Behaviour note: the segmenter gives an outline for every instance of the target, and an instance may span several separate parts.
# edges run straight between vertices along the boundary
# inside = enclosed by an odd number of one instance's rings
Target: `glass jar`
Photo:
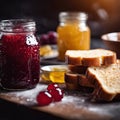
[[[1,38],[1,53],[2,63],[0,79],[1,86],[6,89],[13,90],[30,89],[35,87],[39,81],[40,64],[39,53],[39,46],[35,36],[36,26],[34,21],[33,20],[25,19],[12,19],[10,20],[3,20],[0,22]]]
[[[65,54],[66,50],[85,50],[90,49],[90,30],[88,26],[87,25],[87,19],[88,17],[86,13],[82,12],[61,12],[59,15],[59,19],[60,23],[57,29],[58,36],[58,40],[57,40],[59,56],[58,57],[59,60],[64,60],[65,58]]]

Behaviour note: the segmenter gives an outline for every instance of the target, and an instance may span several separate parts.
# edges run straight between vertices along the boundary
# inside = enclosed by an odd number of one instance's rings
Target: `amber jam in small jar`
[[[88,17],[86,13],[82,12],[61,12],[59,15],[59,19],[60,23],[57,29],[58,36],[58,40],[57,40],[59,56],[58,57],[59,60],[64,60],[65,58],[65,54],[66,50],[85,50],[90,49],[90,30],[87,24],[87,19]]]
[[[1,57],[2,61],[1,68],[0,82],[2,87],[9,90],[13,90],[30,89],[35,87],[39,81],[40,64],[39,53],[39,46],[35,36],[36,26],[34,21],[33,20],[25,19],[13,19],[9,20],[3,20],[0,22],[1,38]]]

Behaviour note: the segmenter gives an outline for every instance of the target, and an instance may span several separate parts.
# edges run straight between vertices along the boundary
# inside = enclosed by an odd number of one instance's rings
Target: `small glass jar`
[[[90,29],[87,24],[87,19],[88,17],[86,13],[82,12],[61,12],[59,15],[59,19],[60,23],[57,29],[58,36],[58,40],[57,40],[59,56],[58,57],[59,60],[64,60],[65,58],[65,54],[66,50],[85,50],[90,49]]]
[[[35,22],[33,20],[27,19],[12,19],[10,20],[3,20],[0,22],[1,38],[1,57],[2,59],[0,81],[2,87],[9,90],[13,90],[30,89],[35,87],[39,81],[40,64],[39,51],[39,46],[35,36],[36,26]]]

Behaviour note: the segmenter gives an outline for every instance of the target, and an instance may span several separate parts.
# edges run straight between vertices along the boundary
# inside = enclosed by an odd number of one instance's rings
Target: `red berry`
[[[58,88],[58,85],[54,83],[50,84],[49,84],[47,88],[48,91],[50,91],[54,89]]]
[[[44,91],[40,92],[37,96],[37,101],[40,106],[42,106],[49,105],[52,101],[52,97],[50,93],[46,91]]]
[[[46,34],[42,34],[40,38],[40,45],[44,45],[49,44],[49,42],[48,35]]]
[[[51,96],[52,94],[53,100],[54,102],[61,101],[61,100],[63,97],[63,91],[59,88],[57,88],[50,91]]]
[[[57,33],[53,31],[49,31],[51,32],[48,32],[48,38],[50,42],[50,44],[56,44],[57,42]]]

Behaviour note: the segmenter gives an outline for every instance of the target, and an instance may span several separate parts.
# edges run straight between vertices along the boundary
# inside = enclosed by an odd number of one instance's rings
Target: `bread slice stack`
[[[75,65],[90,66],[96,66],[109,65],[115,63],[116,63],[116,53],[112,51],[103,49],[94,49],[90,50],[67,50],[65,54],[65,60],[67,64]]]
[[[65,56],[65,61],[68,65],[68,67],[70,71],[65,74],[65,79],[66,87],[73,90],[75,89],[79,89],[80,86],[86,87],[90,88],[89,87],[93,88],[92,99],[92,100],[97,101],[111,101],[115,99],[120,99],[120,63],[117,59],[116,57],[116,53],[112,51],[103,49],[93,49],[91,50],[70,50],[66,51]]]

